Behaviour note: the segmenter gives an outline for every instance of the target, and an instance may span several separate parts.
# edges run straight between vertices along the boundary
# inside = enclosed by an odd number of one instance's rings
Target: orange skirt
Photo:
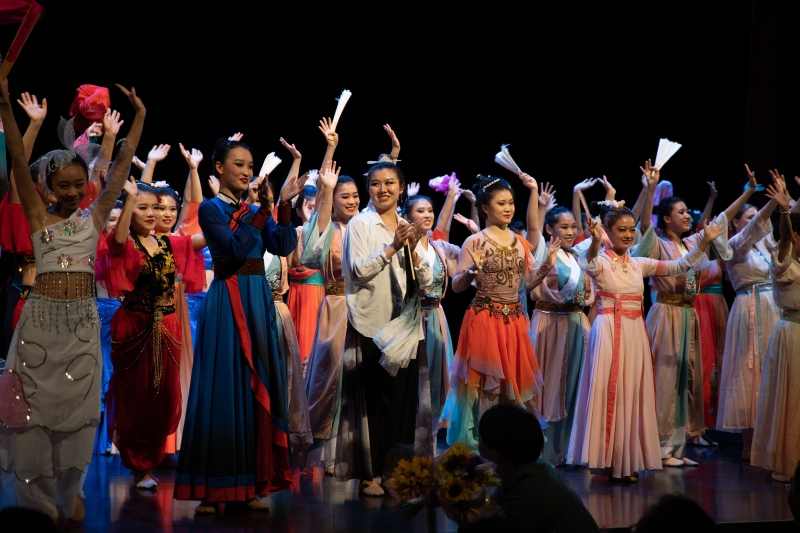
[[[304,368],[311,352],[316,331],[319,309],[322,301],[326,294],[324,280],[319,270],[291,268],[288,272],[290,288],[287,306],[296,330],[301,359],[301,363]]]

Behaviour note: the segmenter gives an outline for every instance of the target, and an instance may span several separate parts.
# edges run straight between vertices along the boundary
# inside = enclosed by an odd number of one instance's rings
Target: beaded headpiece
[[[100,157],[103,150],[100,144],[82,142],[76,143],[74,124],[74,118],[67,121],[62,116],[58,128],[58,135],[64,148],[50,151],[36,161],[39,169],[39,173],[42,178],[46,177],[48,173],[52,173],[69,165],[76,157],[80,157],[85,163],[90,174],[95,169],[101,169],[109,165],[110,161]],[[42,184],[48,194],[52,192],[47,185],[46,179],[42,179]],[[85,139],[83,136],[80,140]]]
[[[491,187],[491,186],[500,181],[499,178],[496,178],[494,179],[482,187],[482,192],[485,192],[487,188]]]

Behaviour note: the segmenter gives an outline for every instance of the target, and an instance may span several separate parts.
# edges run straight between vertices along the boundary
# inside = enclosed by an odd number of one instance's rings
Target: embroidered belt
[[[558,303],[546,301],[535,301],[535,310],[547,313],[564,314],[571,314],[584,312],[582,306],[574,303]]]
[[[272,293],[274,302],[283,302],[283,295],[277,292],[273,291]]]
[[[492,302],[491,297],[475,297],[469,306],[474,311],[476,315],[480,312],[485,310],[489,312],[490,316],[494,318],[502,318],[505,323],[509,323],[509,318],[520,318],[524,316],[521,304],[519,302],[512,304],[503,304]]]
[[[265,267],[263,259],[257,258],[246,258],[244,261],[234,260],[226,258],[214,259],[213,262],[215,277],[222,279],[228,279],[236,275],[265,275]]]
[[[441,298],[437,297],[435,294],[427,293],[424,291],[420,291],[420,302],[422,308],[439,308],[440,306]]]
[[[325,284],[326,295],[331,296],[344,296],[345,294],[344,283],[336,281],[337,282],[329,282]]]
[[[598,298],[598,314],[614,314],[614,331],[612,360],[609,378],[605,429],[605,447],[608,460],[610,438],[615,409],[619,368],[619,358],[621,338],[621,324],[622,318],[631,319],[641,318],[643,314],[641,304],[643,299],[641,295],[617,294],[602,290],[598,290],[596,294]],[[634,301],[640,303],[640,309],[624,309],[622,306],[624,301]],[[613,308],[603,308],[600,297],[611,298],[615,300]]]
[[[307,270],[299,271],[295,268],[288,270],[288,279],[291,284],[300,284],[321,286],[326,284],[320,271]]]
[[[772,284],[771,280],[762,280],[745,284],[736,289],[736,295],[749,295],[750,326],[749,333],[752,340],[751,344],[748,348],[748,368],[753,369],[755,362],[755,354],[758,353],[759,359],[759,363],[763,368],[763,330],[761,312],[760,292],[772,291]],[[755,321],[751,320],[755,314]]]
[[[716,283],[707,286],[700,291],[701,294],[723,294],[723,289],[722,284]]]
[[[175,307],[171,297],[167,298],[160,298],[156,303],[151,302],[149,298],[143,296],[135,293],[126,292],[124,299],[122,299],[121,307],[153,316],[160,312],[161,316],[166,316],[175,313]]]
[[[688,295],[658,291],[657,298],[657,302],[662,304],[686,308],[690,308],[694,307],[695,295]]]

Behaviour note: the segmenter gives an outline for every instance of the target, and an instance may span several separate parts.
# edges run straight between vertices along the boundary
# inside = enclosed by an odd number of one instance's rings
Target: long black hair
[[[486,215],[483,211],[482,206],[488,206],[493,197],[498,193],[504,190],[510,192],[514,197],[514,190],[507,181],[501,178],[483,175],[478,175],[478,182],[472,188],[476,198],[476,207],[480,216],[485,219]]]

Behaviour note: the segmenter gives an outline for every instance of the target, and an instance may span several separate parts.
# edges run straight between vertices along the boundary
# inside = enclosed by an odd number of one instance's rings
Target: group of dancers
[[[773,471],[773,479],[787,481],[800,457],[800,419],[789,417],[800,390],[800,370],[792,356],[800,351],[800,206],[790,199],[784,177],[774,170],[760,210],[747,202],[759,188],[752,171],[741,197],[713,218],[714,187],[704,214],[696,218],[649,161],[642,168],[641,192],[630,210],[607,180],[584,180],[573,188],[573,209],[556,206],[553,188],[520,171],[512,178],[479,175],[470,191],[452,175],[438,182],[446,196],[437,218],[434,199],[421,195],[398,167],[400,144],[392,128],[383,126],[393,145],[364,175],[369,201],[365,208],[355,179],[342,175],[333,158],[340,139],[330,119],[319,122],[327,150],[311,186],[297,147],[281,139],[293,160],[288,176],[279,190],[266,172],[255,172],[252,152],[239,134],[218,141],[211,156],[213,198],[204,200],[198,168],[204,154],[179,146],[189,171],[183,195],[154,178],[156,164],[169,154],[169,145],[155,145],[144,163],[135,156],[147,112],[135,90],[118,86],[134,111],[125,141],[116,143],[123,118],[111,109],[109,89],[83,85],[58,133],[64,146],[28,164],[47,106],[25,92],[18,101],[32,121],[23,137],[16,124],[6,81],[0,84],[0,113],[10,160],[9,190],[0,206],[0,229],[6,297],[4,324],[5,371],[0,377],[0,467],[5,500],[77,521],[83,517],[82,484],[94,453],[118,452],[138,489],[157,490],[156,468],[177,452],[174,498],[200,501],[197,513],[218,513],[221,504],[267,510],[265,495],[294,486],[294,469],[307,473],[320,464],[340,481],[356,479],[363,495],[382,496],[398,460],[411,454],[435,454],[438,429],[446,428],[448,444],[462,442],[477,452],[479,416],[494,404],[513,403],[537,415],[547,438],[544,456],[554,464],[586,466],[619,481],[636,482],[640,471],[697,465],[684,454],[687,443],[709,447],[706,428],[743,432],[743,459]],[[476,290],[454,344],[442,306],[447,291],[471,291]],[[583,192],[600,181],[607,198],[587,209]],[[473,233],[461,246],[449,240],[453,218]],[[730,314],[721,289],[725,272],[737,293]],[[515,188],[529,195],[523,222],[516,221]],[[470,202],[470,219],[454,213],[460,197]],[[773,240],[771,217],[777,206],[781,240]],[[129,178],[132,163],[141,168],[141,179]],[[646,319],[643,315],[644,297],[654,298]]]

